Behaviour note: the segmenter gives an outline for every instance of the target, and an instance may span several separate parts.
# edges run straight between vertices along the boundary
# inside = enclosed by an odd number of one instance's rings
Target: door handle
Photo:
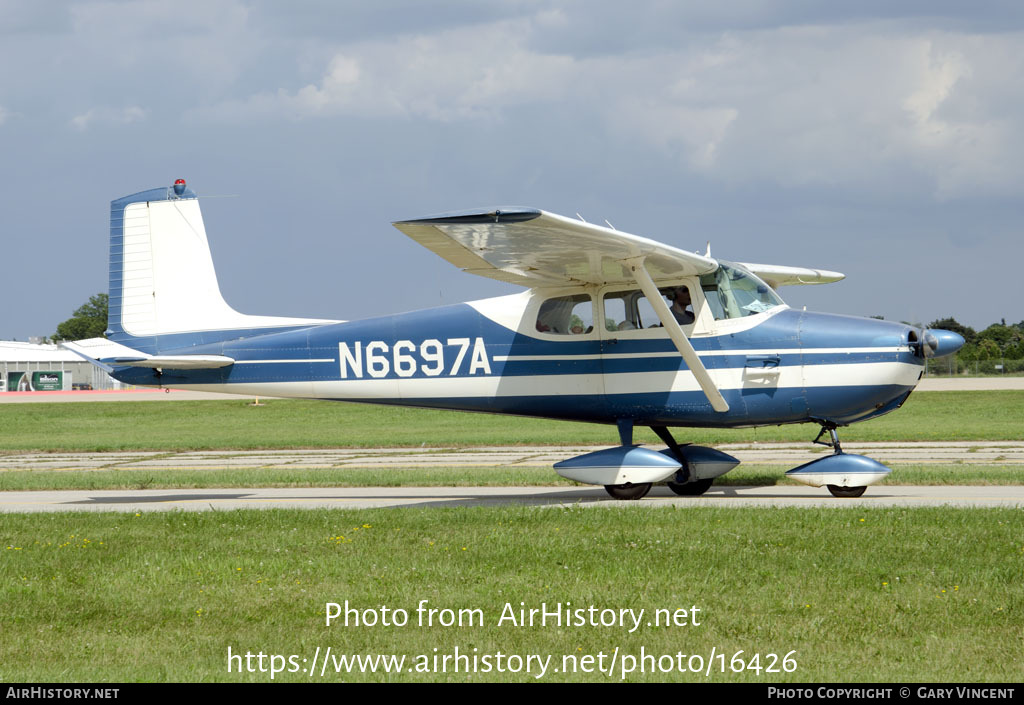
[[[750,368],[757,368],[761,369],[768,368],[777,368],[781,363],[780,355],[776,354],[769,354],[767,355],[750,355],[746,356],[746,360],[745,367]]]

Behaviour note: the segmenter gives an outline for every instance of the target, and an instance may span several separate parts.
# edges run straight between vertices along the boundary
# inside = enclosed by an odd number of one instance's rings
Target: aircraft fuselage
[[[637,425],[736,427],[815,421],[843,425],[875,416],[898,407],[914,388],[923,371],[923,360],[913,345],[914,328],[892,322],[794,310],[783,306],[738,321],[713,322],[689,339],[731,408],[727,414],[715,411],[662,328],[611,330],[596,307],[593,329],[574,335],[555,335],[537,331],[536,311],[548,294],[537,289],[517,295],[402,314],[274,332],[221,331],[160,337],[159,348],[166,353],[225,355],[236,362],[218,369],[157,371],[143,368],[117,368],[113,375],[125,383],[259,395],[392,404],[610,423],[629,418]],[[157,348],[156,341],[136,340],[138,349]]]

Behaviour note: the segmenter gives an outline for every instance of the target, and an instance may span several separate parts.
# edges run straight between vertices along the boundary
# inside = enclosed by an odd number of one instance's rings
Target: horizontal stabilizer
[[[174,369],[179,370],[220,368],[234,364],[233,358],[217,355],[150,355],[104,338],[94,338],[73,342],[62,342],[60,346],[71,351],[108,372],[112,371],[114,366],[139,367],[158,369]]]
[[[233,364],[234,360],[230,357],[214,355],[190,355],[174,356],[159,355],[142,358],[137,357],[129,358],[116,358],[111,363],[118,366],[141,367],[159,369],[173,369],[180,370],[221,368]]]

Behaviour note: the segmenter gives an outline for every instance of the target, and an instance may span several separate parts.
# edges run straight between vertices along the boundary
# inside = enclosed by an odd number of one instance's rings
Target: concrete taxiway
[[[715,486],[701,498],[678,498],[665,487],[657,487],[641,502],[612,501],[600,487],[400,487],[83,491],[0,492],[0,512],[226,510],[240,508],[295,508],[444,507],[507,504],[547,506],[796,506],[801,507],[922,506],[1024,507],[1024,486],[874,486],[860,499],[836,499],[823,489],[785,485],[768,487]],[[421,468],[490,467],[497,468],[550,467],[553,463],[597,449],[593,447],[515,447],[331,449],[316,450],[82,453],[11,453],[0,456],[0,472],[26,470],[45,471],[275,469],[340,469],[371,468],[386,473],[414,473]],[[1024,442],[878,442],[874,443],[843,443],[846,452],[866,454],[886,464],[973,464],[1024,467]],[[178,391],[139,390],[118,392],[0,394],[0,402],[238,399],[231,395]],[[745,443],[716,446],[746,463],[794,467],[830,451],[808,443]],[[1024,389],[1024,378],[962,379],[924,379],[918,391],[985,389]]]
[[[549,467],[557,462],[599,449],[592,446],[489,446],[460,448],[361,448],[339,449],[237,451],[224,450],[180,452],[135,451],[104,453],[55,452],[51,453],[11,453],[0,456],[0,470],[199,470],[267,468],[284,469],[368,468],[399,472],[428,468],[485,467]],[[848,442],[842,445],[846,452],[867,455],[883,463],[1024,465],[1024,442],[1003,441],[979,442]],[[720,444],[715,447],[734,456],[744,463],[794,467],[832,451],[828,448],[806,442],[788,443],[751,443]]]
[[[641,502],[614,501],[599,487],[414,487],[173,489],[6,492],[0,493],[0,512],[229,510],[241,508],[300,508],[443,507],[495,505],[558,506],[723,506],[868,507],[913,506],[1024,507],[1024,486],[872,486],[861,499],[833,499],[825,489],[784,485],[765,487],[716,486],[701,498],[679,498],[664,487],[657,487]],[[383,474],[414,473],[423,468],[489,467],[494,468],[548,467],[557,461],[595,449],[591,447],[518,447],[337,449],[298,451],[212,451],[173,453],[145,452],[99,453],[25,453],[0,456],[0,471],[200,470],[273,468],[338,469],[373,468]],[[918,443],[846,443],[847,452],[863,453],[887,463],[968,464],[1024,468],[1024,442]],[[826,453],[828,449],[806,443],[750,443],[718,446],[747,463],[795,466]]]
[[[647,498],[637,501],[613,501],[601,488],[527,487],[280,488],[248,489],[5,492],[0,495],[0,512],[114,511],[135,513],[155,511],[208,511],[242,509],[294,508],[309,509],[362,509],[388,507],[420,507],[435,508],[508,505],[522,506],[595,507],[623,506],[657,508],[662,507],[933,507],[937,506],[1023,508],[1024,504],[1024,486],[893,486],[871,487],[863,497],[855,499],[833,498],[824,489],[785,486],[757,487],[730,486],[714,487],[704,496],[696,498],[679,498],[664,487],[655,487]]]
[[[902,486],[873,487],[860,499],[836,499],[823,489],[783,485],[771,487],[713,487],[704,497],[679,498],[664,487],[657,487],[641,502],[612,501],[600,487],[395,487],[165,490],[0,492],[0,511],[159,511],[286,507],[299,508],[360,508],[406,506],[442,507],[505,504],[531,505],[644,506],[1007,506],[1024,507],[1024,486],[957,487],[953,486],[910,487]],[[413,473],[422,468],[491,467],[503,468],[550,467],[553,463],[596,449],[592,447],[517,446],[474,448],[377,448],[288,451],[198,451],[182,453],[136,452],[112,453],[17,453],[0,456],[0,472],[22,470],[66,471],[135,470],[195,470],[275,468],[336,469],[372,468],[384,473]],[[886,463],[965,464],[1024,467],[1024,442],[893,443],[845,443],[847,452],[867,454]],[[743,462],[794,467],[830,451],[807,443],[750,443],[718,446]]]

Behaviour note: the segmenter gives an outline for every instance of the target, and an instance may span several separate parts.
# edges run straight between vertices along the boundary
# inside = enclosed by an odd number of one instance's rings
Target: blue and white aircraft
[[[108,337],[65,344],[125,383],[262,396],[326,399],[484,412],[616,424],[621,445],[555,464],[557,473],[577,481],[604,486],[613,498],[638,499],[660,482],[679,495],[700,495],[740,461],[714,449],[676,442],[671,427],[747,427],[795,423],[817,423],[834,452],[786,473],[790,477],[842,497],[859,496],[891,471],[872,459],[843,452],[835,429],[893,411],[904,403],[922,376],[925,357],[953,354],[965,341],[955,333],[871,319],[793,310],[775,293],[778,286],[835,282],[844,275],[824,270],[723,261],[612,229],[520,206],[457,212],[393,223],[399,230],[464,271],[525,287],[523,293],[414,312],[350,322],[246,315],[233,310],[221,296],[196,194],[182,181],[121,198],[111,203]],[[632,443],[635,426],[649,426],[668,447],[659,451]]]

